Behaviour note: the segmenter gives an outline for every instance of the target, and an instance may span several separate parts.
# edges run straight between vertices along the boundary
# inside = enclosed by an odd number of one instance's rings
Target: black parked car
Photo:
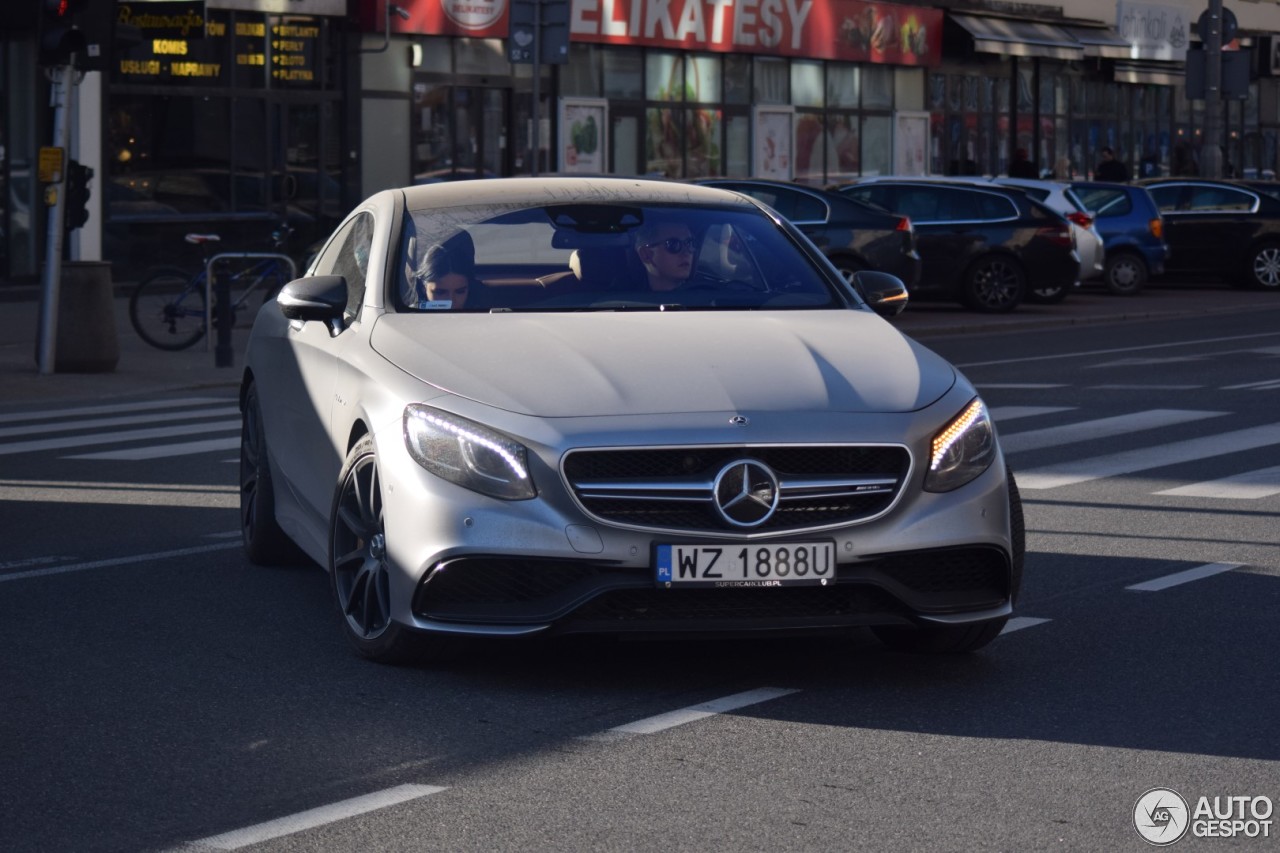
[[[1171,254],[1166,264],[1166,273],[1210,275],[1225,278],[1237,285],[1280,292],[1280,199],[1248,183],[1194,178],[1163,178],[1137,182],[1147,189],[1160,209]]]
[[[1042,303],[1058,302],[1078,283],[1081,261],[1075,249],[1070,224],[1063,216],[1019,190],[991,185],[909,178],[870,178],[835,188],[842,194],[911,218],[922,263],[920,282],[909,291],[920,296],[935,295],[956,299],[974,310],[991,313],[1012,311],[1024,300]]]
[[[922,262],[916,248],[916,236],[910,219],[826,190],[769,180],[716,178],[700,179],[693,182],[740,192],[768,205],[798,228],[824,253],[848,282],[858,270],[871,269],[889,273],[899,278],[910,288],[918,282]]]

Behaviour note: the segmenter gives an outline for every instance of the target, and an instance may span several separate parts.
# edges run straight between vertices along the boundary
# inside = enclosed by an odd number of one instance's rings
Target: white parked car
[[[1080,280],[1085,282],[1102,276],[1105,268],[1105,255],[1104,240],[1094,222],[1094,218],[1067,182],[1007,177],[998,177],[991,180],[1002,185],[1020,188],[1033,198],[1065,216],[1071,224],[1076,241],[1077,251],[1081,257]]]
[[[306,556],[326,569],[342,629],[359,654],[382,662],[444,653],[461,638],[575,634],[779,633],[869,627],[891,647],[924,652],[965,652],[996,638],[1012,612],[1022,578],[1024,539],[1021,503],[986,406],[962,373],[884,320],[906,305],[906,287],[887,273],[862,271],[846,282],[801,232],[760,203],[731,191],[680,183],[612,178],[554,177],[439,183],[378,192],[345,217],[307,272],[260,310],[249,340],[242,386],[241,521],[246,556],[264,565]]]

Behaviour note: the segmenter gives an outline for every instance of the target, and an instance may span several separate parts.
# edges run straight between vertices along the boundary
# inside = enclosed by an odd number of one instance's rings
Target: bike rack
[[[231,252],[214,255],[206,263],[206,297],[205,328],[206,352],[211,352],[213,345],[213,303],[214,265],[221,260],[240,259],[246,260],[251,259],[258,260],[272,258],[282,261],[287,264],[291,274],[290,281],[298,277],[296,264],[292,258],[287,255],[279,253],[238,253]]]

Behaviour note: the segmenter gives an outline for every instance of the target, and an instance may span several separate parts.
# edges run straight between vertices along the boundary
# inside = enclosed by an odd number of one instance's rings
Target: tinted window
[[[1012,218],[1018,215],[1017,209],[1013,202],[1007,198],[987,193],[980,193],[980,218],[986,220],[994,220]]]
[[[373,235],[373,218],[370,214],[362,213],[353,218],[344,226],[338,236],[330,242],[315,265],[315,275],[343,275],[346,279],[348,294],[346,316],[348,320],[355,317],[362,302],[366,284],[366,277]]]
[[[1178,185],[1162,186],[1149,187],[1148,190],[1160,210],[1164,211],[1177,209],[1183,187]]]
[[[1254,209],[1256,201],[1255,197],[1248,193],[1226,187],[1197,186],[1192,188],[1190,201],[1187,209],[1194,211],[1219,211],[1248,212]]]
[[[939,194],[930,188],[924,187],[908,187],[900,188],[892,205],[885,205],[896,212],[907,216],[916,222],[938,221],[946,218],[940,205]]]
[[[891,189],[885,186],[871,185],[853,187],[843,193],[862,203],[872,205],[881,209],[890,210],[906,214],[907,211],[900,209],[900,203],[896,208],[891,202]]]
[[[791,218],[795,221],[808,222],[825,222],[828,215],[827,205],[821,200],[806,193],[797,193],[795,212]]]
[[[1125,216],[1131,213],[1133,209],[1132,201],[1126,191],[1115,189],[1089,188],[1075,190],[1084,209],[1091,212],[1097,217],[1101,218]]]

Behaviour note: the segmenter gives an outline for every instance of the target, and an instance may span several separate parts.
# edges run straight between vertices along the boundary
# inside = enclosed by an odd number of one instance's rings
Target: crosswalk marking
[[[1017,419],[1047,414],[1051,414],[1074,410],[1075,407],[1065,406],[1002,406],[989,409],[991,416],[998,424]]]
[[[976,387],[984,391],[990,389],[1013,390],[1037,390],[1063,388],[1068,386],[1062,383],[981,383]]]
[[[216,408],[200,409],[190,409],[179,412],[159,414],[154,413],[119,417],[90,419],[86,420],[70,420],[59,423],[45,423],[30,424],[18,427],[0,428],[0,438],[8,438],[16,436],[95,429],[142,424],[154,424],[168,421],[191,420],[198,418],[221,417],[239,414],[239,408],[235,406],[221,406]]]
[[[1089,390],[1130,391],[1184,391],[1201,389],[1206,386],[1187,384],[1180,385],[1158,384],[1100,384],[1089,386]]]
[[[229,402],[227,397],[193,397],[167,400],[150,401],[35,411],[29,411],[0,414],[0,423],[10,423],[43,419],[144,411],[194,405],[203,405]]]
[[[1159,591],[1237,569],[1246,565],[1238,563],[1214,563],[1178,572],[1149,581],[1125,587],[1126,590],[1147,592]]]
[[[1018,485],[1023,491],[1051,489],[1119,475],[1224,455],[1280,443],[1280,423],[1256,427],[1096,457],[1088,458],[1021,472],[1018,476]]]
[[[1280,379],[1270,379],[1272,380],[1259,381],[1227,386],[1223,386],[1223,390],[1267,390],[1280,389]]]
[[[240,436],[227,438],[209,439],[200,441],[171,444],[150,445],[143,447],[68,456],[63,458],[90,460],[136,461],[235,449],[240,446]]]
[[[172,438],[177,436],[235,431],[239,430],[241,426],[239,419],[232,420],[117,432],[98,433],[94,435],[23,441],[0,445],[0,455],[50,450],[56,450],[84,446]]]
[[[1001,633],[1003,635],[1049,622],[1050,620],[1046,618],[1030,617],[1014,617],[1009,619]]]
[[[1154,494],[1186,497],[1195,497],[1221,499],[1258,499],[1280,494],[1280,466],[1276,466],[1242,473],[1227,477],[1178,487],[1160,491]]]
[[[1016,452],[1040,449],[1068,444],[1075,442],[1108,438],[1137,431],[1221,416],[1229,413],[1224,412],[1166,409],[1154,409],[1125,415],[1110,417],[1001,436],[1000,443],[1006,452]]]

